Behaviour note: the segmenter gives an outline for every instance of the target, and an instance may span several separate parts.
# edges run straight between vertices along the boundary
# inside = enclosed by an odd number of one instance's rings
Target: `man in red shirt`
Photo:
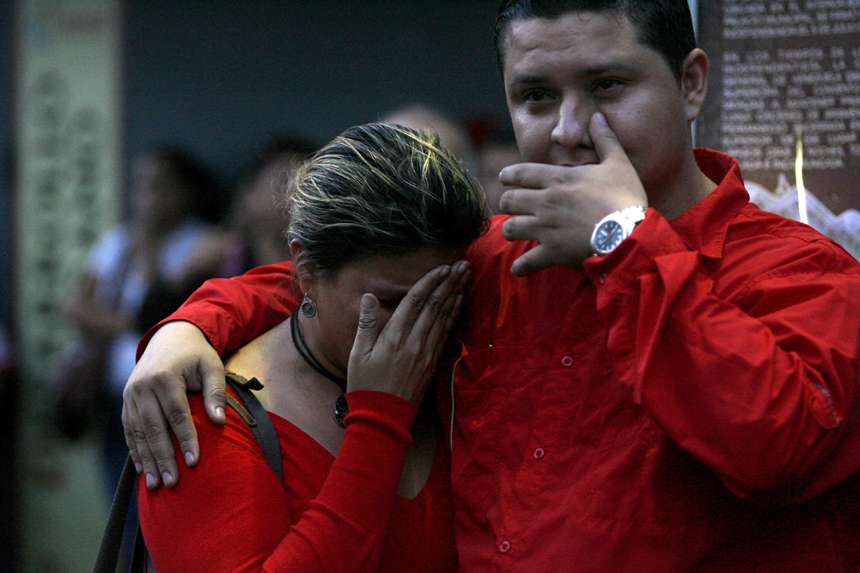
[[[696,45],[686,0],[574,1],[506,0],[500,9],[495,38],[509,109],[524,163],[504,169],[499,179],[513,188],[500,201],[504,213],[469,252],[473,274],[462,326],[451,335],[458,352],[440,378],[440,412],[450,429],[459,564],[464,571],[860,571],[860,392],[857,388],[857,356],[860,343],[860,267],[842,248],[810,228],[761,211],[749,203],[737,163],[730,156],[692,147],[691,128],[707,94],[708,58]],[[215,351],[225,353],[282,318],[293,303],[273,301],[271,295],[290,267],[281,264],[226,282],[209,283],[170,319],[174,321],[156,332],[126,390],[125,421],[138,468],[174,485],[176,464],[168,438],[150,430],[170,420],[187,462],[194,464],[198,454],[183,392],[203,388],[212,419],[222,419],[223,368]]]

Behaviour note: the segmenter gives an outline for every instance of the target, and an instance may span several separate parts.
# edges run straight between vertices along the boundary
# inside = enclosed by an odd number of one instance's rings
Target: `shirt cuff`
[[[584,262],[584,271],[598,288],[597,306],[600,311],[612,302],[616,297],[628,292],[631,284],[639,277],[656,269],[655,258],[689,250],[678,234],[673,230],[666,219],[653,208],[646,210],[646,217],[618,247],[605,257],[591,257]]]

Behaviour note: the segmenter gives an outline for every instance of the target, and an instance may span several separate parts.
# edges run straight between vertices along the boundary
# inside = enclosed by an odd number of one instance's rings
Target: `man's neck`
[[[692,164],[687,166],[677,179],[672,191],[666,195],[661,203],[651,205],[668,220],[674,219],[687,212],[717,188],[717,184],[704,174],[693,159]]]

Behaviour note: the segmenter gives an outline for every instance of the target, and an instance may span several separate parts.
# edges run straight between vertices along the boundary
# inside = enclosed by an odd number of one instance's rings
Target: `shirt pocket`
[[[493,498],[497,495],[499,477],[517,449],[512,443],[518,433],[517,425],[525,419],[521,414],[527,405],[519,401],[520,390],[528,384],[530,368],[534,362],[528,346],[496,345],[469,353],[463,346],[461,357],[454,364],[451,392],[453,406],[451,427],[452,461],[452,482],[459,509],[482,513],[496,502]]]

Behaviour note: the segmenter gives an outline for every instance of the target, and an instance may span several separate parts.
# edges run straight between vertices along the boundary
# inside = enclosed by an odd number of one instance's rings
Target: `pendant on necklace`
[[[346,399],[344,395],[340,395],[337,399],[334,405],[334,418],[336,422],[341,428],[345,428],[344,418],[349,414],[349,407]]]

